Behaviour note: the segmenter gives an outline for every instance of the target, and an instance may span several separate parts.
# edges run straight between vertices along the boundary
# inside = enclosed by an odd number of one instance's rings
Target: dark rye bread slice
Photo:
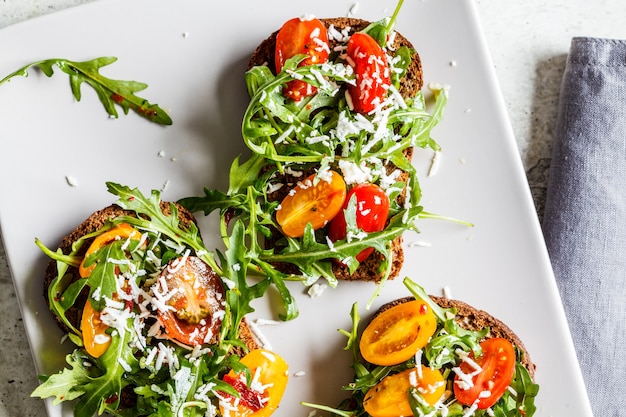
[[[94,232],[102,228],[108,220],[124,215],[127,216],[135,216],[134,212],[123,209],[116,205],[111,205],[93,213],[69,234],[62,239],[58,247],[65,254],[70,254],[73,243],[83,236]],[[44,291],[44,296],[49,306],[49,298],[48,289],[53,280],[57,277],[57,270],[56,261],[51,260],[48,264],[45,270],[43,283]],[[79,299],[75,305],[66,312],[66,317],[75,327],[79,327],[82,308],[86,300],[86,294],[83,294]],[[251,350],[259,347],[256,339],[244,319],[241,324],[239,330],[239,335],[244,344]],[[177,203],[178,217],[183,227],[187,227],[192,223],[196,223],[196,220],[192,213]],[[70,267],[66,273],[72,276],[72,281],[80,278],[77,268]],[[161,202],[161,208],[164,214],[171,215],[170,203],[166,202]],[[83,245],[78,253],[80,255],[84,254],[90,245],[90,241],[86,241]],[[54,315],[56,321],[63,331],[69,332],[69,330],[59,318]],[[238,350],[235,353],[241,356],[245,352]]]
[[[397,31],[390,49],[396,50],[402,46],[406,46],[412,51],[411,60],[405,75],[400,81],[399,92],[405,98],[412,98],[423,88],[423,77],[421,60],[419,55],[409,40]],[[333,264],[333,271],[336,277],[343,280],[380,281],[383,275],[380,270],[381,262],[385,259],[380,253],[376,251],[361,263],[355,273],[350,274],[348,268],[337,264]],[[248,64],[248,70],[255,66],[266,65],[272,72],[276,73],[274,59],[278,29],[260,43],[250,58]],[[336,18],[324,18],[320,19],[327,28],[333,27],[340,32],[347,29],[348,34],[361,31],[372,22],[361,19],[342,17]],[[403,240],[400,236],[392,241],[392,266],[389,278],[392,279],[398,276],[404,261],[404,257],[402,245]],[[288,174],[283,174],[279,181],[287,186],[267,196],[272,201],[281,201],[300,178],[303,178],[314,172],[310,170],[300,177],[296,178]],[[276,265],[282,272],[298,274],[298,270],[295,266],[287,264]],[[413,148],[409,148],[403,153],[408,160],[412,159]],[[398,167],[390,163],[386,167],[388,176]],[[335,39],[329,39],[331,52],[340,42]],[[409,179],[407,174],[403,172],[398,179],[405,182]],[[277,239],[268,241],[268,247],[274,247]],[[405,193],[403,192],[398,198],[399,203],[402,204]]]
[[[478,331],[488,327],[490,329],[485,338],[501,337],[508,340],[519,349],[522,354],[521,363],[528,371],[533,381],[536,367],[532,361],[529,354],[520,338],[503,322],[485,311],[476,308],[462,301],[445,298],[431,295],[430,298],[442,308],[456,308],[456,321],[462,327],[469,330]],[[404,298],[398,299],[383,305],[377,310],[376,315],[392,307],[416,299],[410,296]]]

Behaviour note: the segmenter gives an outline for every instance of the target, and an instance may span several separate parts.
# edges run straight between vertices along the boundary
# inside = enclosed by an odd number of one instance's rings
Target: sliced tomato
[[[343,208],[335,218],[329,223],[328,236],[332,241],[346,239],[347,227],[344,210],[347,208],[353,196],[356,198],[356,223],[359,228],[367,233],[382,231],[385,226],[389,212],[390,202],[389,198],[382,188],[374,184],[368,183],[355,185],[347,194]],[[355,258],[361,263],[370,256],[374,249],[368,248],[360,252]]]
[[[365,360],[376,365],[390,366],[401,363],[409,359],[425,346],[436,330],[437,326],[436,318],[431,308],[420,299],[398,304],[378,314],[369,324],[363,332],[360,342],[360,352]]]
[[[409,416],[413,415],[409,400],[409,388],[415,387],[426,403],[433,406],[442,398],[445,393],[446,384],[443,375],[437,370],[419,364],[419,368],[408,369],[399,373],[390,375],[386,377],[373,387],[369,389],[364,398],[363,405],[366,412],[372,417],[388,417]]]
[[[239,392],[239,399],[221,392],[221,398],[219,403],[221,415],[236,417],[268,417],[277,409],[283,396],[288,380],[288,364],[277,354],[265,349],[257,349],[251,351],[241,359],[241,363],[249,367],[252,377],[251,386],[247,385],[244,373],[237,374],[232,370],[224,376],[223,380],[233,386]]]
[[[315,230],[323,227],[339,213],[344,203],[346,196],[346,185],[342,176],[336,172],[331,170],[327,178],[316,178],[316,174],[311,175],[296,185],[282,201],[276,213],[276,219],[285,235],[291,237],[302,237],[306,226],[309,222]]]
[[[198,257],[188,256],[190,257],[173,259],[162,272],[159,279],[153,288],[154,292],[160,292],[167,300],[168,309],[160,309],[157,314],[164,326],[167,336],[187,345],[195,346],[207,343],[217,337],[222,321],[225,292],[219,277],[208,264]]]
[[[86,267],[84,266],[85,260],[89,255],[95,252],[99,249],[117,240],[126,239],[134,239],[138,240],[141,238],[141,234],[138,230],[126,223],[121,223],[94,238],[94,239],[87,250],[79,267],[79,273],[82,278],[90,277],[89,276],[95,267],[94,263]]]
[[[510,384],[514,374],[516,357],[513,345],[507,340],[503,338],[491,338],[481,342],[482,354],[476,358],[470,353],[469,357],[482,369],[471,378],[471,383],[464,382],[462,377],[457,374],[454,383],[454,394],[460,404],[471,405],[477,402],[478,409],[485,409],[494,405],[500,398]],[[468,377],[473,374],[476,370],[467,360],[460,363],[461,372]]]
[[[103,323],[101,319],[100,312],[94,309],[90,301],[88,299],[84,306],[81,319],[81,328],[82,338],[85,349],[92,357],[97,358],[101,356],[108,348],[111,342],[111,336],[105,332],[109,326]]]
[[[350,96],[354,110],[360,113],[368,113],[374,110],[383,101],[387,94],[388,89],[391,84],[390,71],[386,58],[385,52],[380,46],[370,35],[357,32],[350,37],[347,46],[347,58],[348,62],[354,69],[357,84],[348,86],[348,92]]]
[[[324,63],[328,61],[329,51],[327,32],[326,27],[319,19],[311,17],[305,17],[301,18],[294,18],[285,22],[279,31],[276,38],[275,59],[275,65],[277,73],[281,71],[286,60],[298,54],[305,54],[308,56],[298,65],[305,66]],[[284,96],[298,102],[303,98],[311,95],[316,92],[316,87],[302,80],[291,80],[282,91]]]

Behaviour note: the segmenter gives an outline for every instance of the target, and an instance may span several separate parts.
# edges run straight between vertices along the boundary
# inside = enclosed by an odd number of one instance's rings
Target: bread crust
[[[412,51],[411,60],[405,75],[400,81],[399,93],[405,98],[415,97],[423,86],[423,77],[421,59],[411,42],[399,32],[395,32],[395,37],[391,47],[394,51],[402,46],[406,46]],[[375,250],[365,261],[361,263],[354,273],[350,275],[349,268],[333,263],[333,273],[339,280],[355,280],[379,282],[385,274],[379,270],[384,256]],[[268,66],[272,73],[276,73],[274,59],[278,29],[261,42],[249,58],[248,70],[255,66],[264,65]],[[328,28],[333,27],[340,31],[348,29],[349,34],[360,31],[372,23],[362,19],[343,17],[334,18],[321,18],[322,23]],[[392,251],[391,264],[392,262],[391,272],[388,278],[393,279],[399,275],[404,261],[403,240],[401,235],[391,242]],[[268,195],[269,201],[281,201],[287,194],[292,186],[299,179],[285,173],[278,181],[288,186]],[[277,269],[284,273],[299,274],[298,268],[289,264],[273,264]],[[275,247],[279,237],[267,240],[267,248]],[[413,152],[412,148],[407,148],[404,153],[407,160],[411,161]],[[334,39],[329,39],[329,46],[331,51],[340,43]],[[408,174],[403,171],[397,180],[408,182]],[[387,166],[388,175],[398,168],[390,162]],[[398,198],[398,202],[402,205],[405,197],[405,190]],[[304,173],[303,177],[313,174],[314,170],[310,169]]]
[[[497,337],[506,339],[519,349],[521,353],[521,363],[528,371],[530,376],[534,380],[536,366],[532,361],[528,352],[522,341],[510,327],[500,320],[484,310],[478,309],[465,302],[448,298],[430,295],[431,299],[442,308],[456,308],[456,322],[462,327],[468,330],[477,331],[487,328],[491,329],[485,338],[492,338]],[[394,306],[414,300],[414,297],[410,296],[395,300],[385,304],[378,309],[374,317],[386,310]]]
[[[71,252],[73,243],[84,236],[99,230],[110,220],[122,216],[136,216],[135,212],[127,210],[113,204],[93,213],[71,232],[62,239],[58,247],[65,255]],[[49,304],[49,296],[48,289],[58,273],[56,261],[51,260],[45,269],[43,283],[43,292],[48,306]],[[66,311],[66,317],[75,327],[79,327],[82,307],[87,300],[85,291],[73,306]],[[260,347],[244,318],[239,328],[239,337],[250,351]],[[178,218],[184,229],[196,221],[194,215],[178,203],[174,203],[178,211]],[[81,278],[77,268],[69,267],[66,274],[70,274],[72,281]],[[170,203],[162,201],[161,209],[165,215],[171,215]],[[52,314],[58,325],[66,334],[70,331],[67,327],[57,316]],[[86,241],[78,252],[79,255],[84,255],[92,239]],[[237,348],[232,352],[241,356],[245,353],[242,349]]]

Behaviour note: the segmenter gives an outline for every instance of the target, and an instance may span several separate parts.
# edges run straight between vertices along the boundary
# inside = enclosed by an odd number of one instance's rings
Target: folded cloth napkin
[[[623,386],[626,379],[626,246],[626,41],[594,38],[573,38],[561,87],[558,118],[544,216],[543,231],[585,382],[594,416],[626,416],[626,397]]]

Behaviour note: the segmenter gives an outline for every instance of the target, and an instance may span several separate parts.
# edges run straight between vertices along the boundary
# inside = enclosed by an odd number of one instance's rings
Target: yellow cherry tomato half
[[[241,359],[241,363],[247,366],[251,370],[252,380],[250,386],[246,385],[245,373],[236,373],[232,370],[223,377],[224,381],[232,385],[240,394],[240,398],[236,399],[232,396],[222,393],[219,404],[221,415],[235,417],[268,417],[277,409],[283,396],[288,380],[288,366],[284,359],[274,352],[263,349],[257,349],[251,351]]]
[[[360,341],[360,350],[364,359],[373,364],[387,366],[399,364],[409,359],[425,346],[437,327],[436,317],[429,306],[421,300],[414,300],[396,305],[382,312],[371,321],[364,331]]]
[[[96,311],[88,299],[83,309],[81,321],[81,328],[83,343],[87,353],[96,358],[100,357],[108,348],[111,342],[111,336],[106,333],[108,326],[101,321],[100,312]]]
[[[317,173],[311,175],[297,184],[282,201],[276,213],[276,219],[285,235],[291,237],[302,237],[306,226],[310,222],[314,230],[322,228],[339,213],[343,206],[347,191],[345,181],[341,175],[334,171],[330,170],[328,175],[321,178],[316,178]]]
[[[413,415],[409,401],[409,388],[414,386],[427,404],[434,405],[441,399],[445,392],[446,384],[444,377],[439,371],[419,364],[419,368],[408,369],[399,373],[390,375],[386,377],[368,391],[365,396],[363,403],[365,411],[372,417],[388,417],[409,416]]]
[[[79,273],[82,278],[87,278],[96,266],[92,264],[87,267],[84,266],[85,259],[91,254],[95,252],[99,249],[111,243],[116,240],[127,239],[129,238],[139,240],[142,234],[133,227],[125,223],[122,223],[97,236],[92,242],[87,250],[79,267]]]

